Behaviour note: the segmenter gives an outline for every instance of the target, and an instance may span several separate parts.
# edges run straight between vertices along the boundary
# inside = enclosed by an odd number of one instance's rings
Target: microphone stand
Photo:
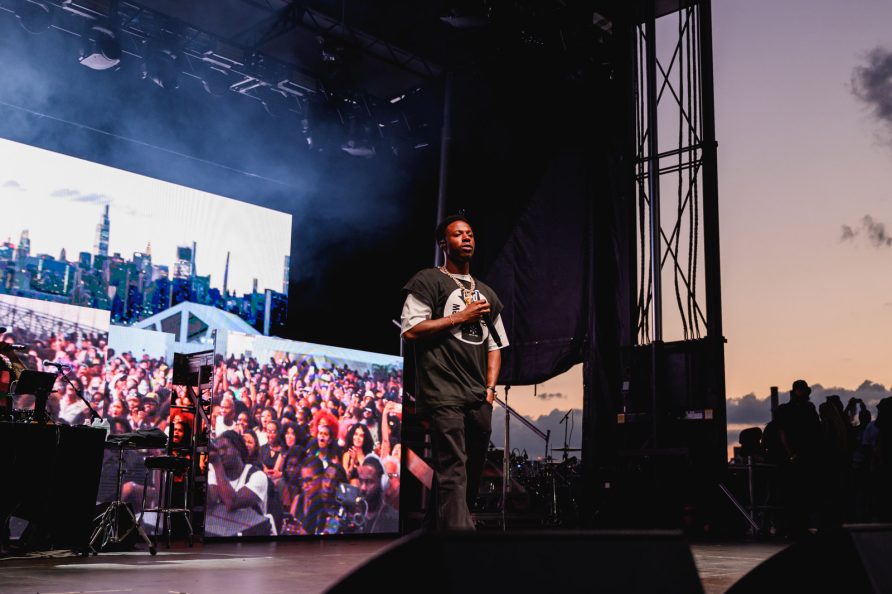
[[[91,413],[91,421],[95,421],[97,419],[100,421],[104,420],[93,407],[83,394],[83,392],[77,388],[75,384],[68,378],[67,373],[64,373],[60,370],[58,374],[75,392],[80,399],[86,404]]]
[[[572,411],[572,407],[563,417],[559,423],[559,424],[564,424],[565,428],[565,435],[564,444],[563,459],[565,462],[568,458],[568,450],[569,446],[568,439],[568,431],[569,423],[567,423],[568,418]]]
[[[501,510],[503,531],[507,531],[507,499],[509,490],[510,474],[510,440],[509,436],[510,430],[510,412],[508,406],[508,394],[511,388],[511,385],[505,385],[505,425],[504,442],[503,465],[502,503]]]

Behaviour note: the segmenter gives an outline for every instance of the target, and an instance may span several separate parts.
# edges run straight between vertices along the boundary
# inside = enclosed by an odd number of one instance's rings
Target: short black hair
[[[229,441],[238,452],[241,460],[244,463],[248,456],[247,447],[241,434],[240,434],[233,430],[226,430],[217,437],[218,440],[225,439]]]
[[[440,221],[437,225],[435,231],[435,241],[438,243],[445,238],[445,233],[448,226],[457,221],[462,221],[473,227],[470,221],[464,215],[450,215]]]

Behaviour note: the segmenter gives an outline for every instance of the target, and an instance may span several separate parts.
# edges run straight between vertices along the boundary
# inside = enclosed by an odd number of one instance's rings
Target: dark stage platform
[[[0,560],[0,591],[6,594],[121,593],[219,594],[224,593],[267,594],[315,594],[321,592],[394,541],[386,539],[369,540],[308,541],[263,543],[222,543],[160,549],[156,558],[145,552],[104,553],[94,557],[8,558]],[[725,543],[721,544],[695,544],[691,547],[704,588],[707,593],[723,592],[753,567],[782,549],[781,544]],[[386,591],[386,584],[370,584],[369,592]],[[394,579],[398,579],[399,567],[393,567]],[[503,571],[510,568],[493,567],[492,571]]]

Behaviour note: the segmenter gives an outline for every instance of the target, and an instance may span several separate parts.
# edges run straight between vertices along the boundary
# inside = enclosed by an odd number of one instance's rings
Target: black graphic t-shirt
[[[489,329],[481,322],[460,325],[432,337],[421,339],[414,343],[416,367],[418,382],[418,404],[420,409],[425,410],[439,406],[461,405],[485,399],[486,375]],[[460,291],[454,280],[436,268],[421,270],[404,287],[404,291],[431,308],[433,320],[461,311],[466,306]],[[495,321],[502,309],[502,304],[490,287],[476,279],[476,289],[473,296],[474,300],[486,299],[491,305],[491,316]],[[465,288],[470,289],[470,282],[462,281]]]

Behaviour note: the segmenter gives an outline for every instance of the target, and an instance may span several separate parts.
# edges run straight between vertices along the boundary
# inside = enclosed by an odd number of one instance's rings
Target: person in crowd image
[[[274,419],[276,414],[274,409],[270,407],[265,407],[260,409],[259,418],[258,437],[260,445],[265,447],[269,442],[269,437],[267,433],[267,425]]]
[[[234,429],[241,434],[245,434],[249,430],[253,430],[254,424],[249,413],[245,410],[241,410],[238,414],[236,418],[236,423]]]
[[[263,523],[267,511],[268,483],[265,475],[246,463],[247,450],[242,436],[233,430],[228,430],[219,435],[210,451],[210,463],[208,471],[208,487],[207,496],[208,518],[206,522],[206,532],[211,535],[220,536],[230,536],[249,528]],[[233,527],[226,520],[237,522],[238,527]]]
[[[250,464],[256,467],[257,469],[261,469],[262,465],[260,461],[260,448],[256,434],[253,430],[249,429],[241,433],[247,449],[247,455],[245,460],[246,464]]]
[[[386,532],[397,532],[399,528],[399,511],[385,501],[385,494],[390,484],[380,459],[373,453],[365,458],[358,471],[360,492],[367,505],[367,509],[361,531],[365,533]]]
[[[230,393],[222,397],[220,404],[220,414],[216,419],[215,434],[219,435],[228,430],[234,430],[236,417],[234,399]]]
[[[332,463],[341,463],[339,448],[337,442],[338,422],[336,417],[328,411],[320,410],[314,416],[310,425],[310,430],[311,436],[315,431],[315,438],[310,442],[309,449],[309,454],[318,457],[322,462],[325,467]]]
[[[292,449],[283,457],[282,476],[277,486],[277,494],[282,504],[285,509],[290,509],[294,501],[300,496],[302,483],[300,473],[301,467],[306,458],[297,449]]]
[[[77,393],[81,389],[80,380],[74,378],[70,384],[66,383],[64,389],[64,395],[59,402],[58,420],[69,425],[80,425],[90,418],[90,413],[86,404],[80,398]]]
[[[370,430],[364,425],[360,423],[353,425],[347,433],[345,442],[345,451],[342,457],[342,465],[349,480],[358,479],[358,468],[362,463],[365,457],[373,451],[374,444]]]
[[[384,499],[386,503],[396,510],[399,510],[400,486],[401,479],[400,470],[400,461],[398,456],[391,455],[383,458],[382,463],[385,473],[388,478],[388,486],[384,493]]]
[[[475,249],[475,238],[471,224],[463,216],[449,216],[437,225],[434,238],[445,256],[445,266],[420,270],[403,288],[405,299],[401,316],[402,337],[414,344],[417,381],[418,412],[429,419],[435,475],[435,483],[428,528],[443,530],[474,530],[474,525],[467,502],[476,495],[491,431],[492,405],[501,364],[500,348],[509,345],[500,315],[502,305],[494,291],[470,274],[470,265]]]
[[[267,443],[261,449],[261,461],[263,465],[263,469],[267,476],[274,480],[278,480],[281,475],[281,469],[282,445],[280,440],[279,421],[272,420],[267,423],[266,427]]]
[[[329,515],[322,489],[324,470],[321,458],[315,457],[309,457],[304,460],[299,469],[300,494],[291,502],[290,511],[292,522],[287,533],[291,534],[310,535],[323,534]]]
[[[338,464],[331,464],[324,470],[321,487],[321,493],[326,505],[333,510],[337,504],[336,497],[337,489],[340,484],[347,483],[347,476],[343,467]]]
[[[177,419],[172,423],[172,427],[170,439],[170,447],[177,449],[186,448],[190,447],[191,441],[191,426],[185,421],[181,419]]]

